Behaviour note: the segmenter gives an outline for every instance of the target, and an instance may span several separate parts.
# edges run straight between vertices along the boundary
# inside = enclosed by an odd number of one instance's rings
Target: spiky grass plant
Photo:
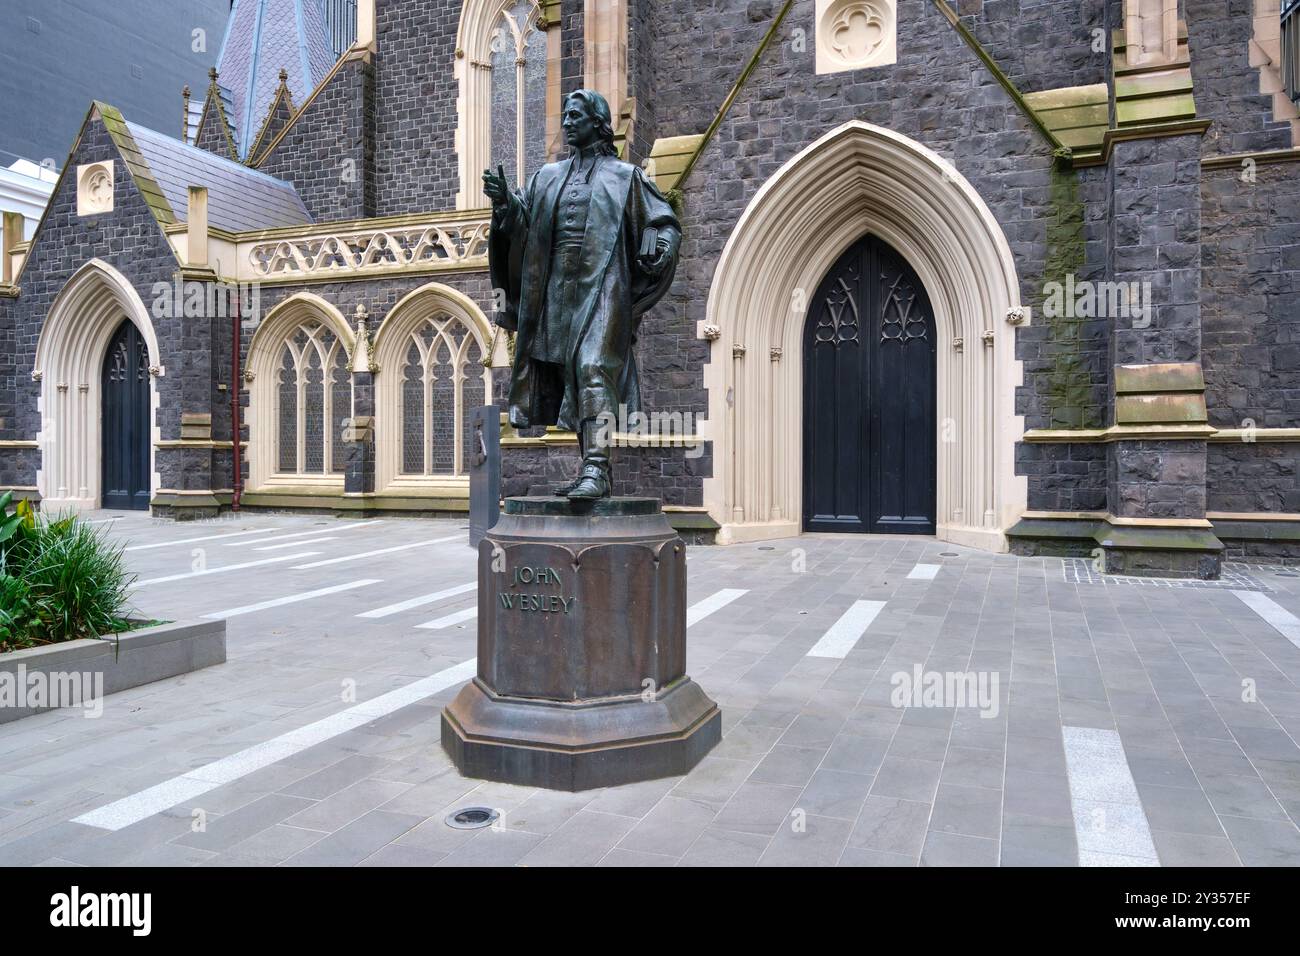
[[[9,542],[0,567],[0,579],[9,578],[18,582],[0,585],[0,614],[9,617],[9,639],[0,639],[8,648],[99,637],[128,629],[129,586],[134,577],[124,566],[122,548],[111,543],[103,532],[72,517],[37,518],[33,526]]]

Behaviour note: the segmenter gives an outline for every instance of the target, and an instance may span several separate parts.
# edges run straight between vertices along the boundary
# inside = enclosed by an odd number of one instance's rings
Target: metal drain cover
[[[959,557],[961,554],[954,552],[941,552],[939,556],[944,557]]]
[[[1293,578],[1300,577],[1300,574],[1293,572],[1275,572],[1275,576],[1287,578]]]
[[[456,829],[476,829],[489,826],[499,818],[500,814],[496,809],[481,807],[468,807],[453,812],[445,818],[445,823],[449,826]]]
[[[757,550],[770,551],[775,550],[775,546],[759,546]]]

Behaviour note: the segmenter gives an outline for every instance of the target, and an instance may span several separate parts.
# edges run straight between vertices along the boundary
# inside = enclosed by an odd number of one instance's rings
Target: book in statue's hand
[[[654,259],[657,255],[657,245],[659,234],[659,229],[652,227],[647,227],[643,232],[643,237],[640,249],[639,258],[644,259]]]

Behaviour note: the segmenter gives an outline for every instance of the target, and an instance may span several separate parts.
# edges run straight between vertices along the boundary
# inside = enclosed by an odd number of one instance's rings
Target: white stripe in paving
[[[110,523],[120,520],[120,517],[112,517],[112,518],[92,520],[90,521],[82,521],[81,523],[88,525],[96,525]]]
[[[824,634],[818,642],[808,651],[805,656],[844,659],[887,603],[883,601],[859,600],[854,603]]]
[[[379,579],[367,579],[268,600],[266,601],[204,615],[206,619],[226,619],[280,606],[301,602],[370,585],[382,583]]]
[[[1160,866],[1150,828],[1118,733],[1112,730],[1065,726],[1062,731],[1080,866]]]
[[[475,590],[477,586],[477,582],[471,582],[440,591],[416,597],[400,602],[358,614],[358,618],[381,618],[406,611]]]
[[[1276,602],[1261,593],[1252,591],[1235,590],[1231,592],[1258,614],[1263,619],[1296,646],[1300,648],[1300,619]]]
[[[257,534],[263,534],[276,529],[273,528],[261,528],[257,529],[238,532],[168,541],[128,547],[123,550],[129,552],[154,549],[164,547],[209,541],[219,540]]]
[[[282,550],[304,546],[314,546],[320,543],[336,540],[332,535],[327,537],[315,538],[310,541],[294,541],[280,544],[254,548],[252,550],[258,552],[263,552],[275,550]]]
[[[920,580],[933,580],[937,575],[941,567],[940,565],[928,564],[917,564],[907,575],[907,579]]]
[[[74,818],[74,822],[107,830],[116,831],[301,752],[309,748],[472,678],[476,672],[476,659],[472,659],[303,727],[233,754],[134,794],[130,795]]]
[[[416,626],[417,628],[434,630],[443,629],[477,618],[477,607],[475,606],[454,613]]]
[[[134,582],[130,587],[139,588],[156,584],[216,574],[288,561],[316,555],[321,552],[303,552],[303,553],[264,559],[221,567],[143,580]]]
[[[249,541],[242,541],[227,543],[226,547],[237,547],[259,545],[271,541],[286,541],[290,539],[309,537],[328,534],[337,534],[342,532],[383,523],[383,518],[353,523],[346,523],[340,520],[336,526],[309,531],[300,532]]]
[[[686,628],[690,627],[748,593],[748,589],[723,589],[690,607],[687,612],[686,619]]]
[[[301,570],[333,565],[359,560],[375,556],[394,553],[427,546],[456,541],[469,542],[466,535],[457,535],[436,539],[431,539],[398,546],[329,559],[302,565],[295,566],[293,570]]]

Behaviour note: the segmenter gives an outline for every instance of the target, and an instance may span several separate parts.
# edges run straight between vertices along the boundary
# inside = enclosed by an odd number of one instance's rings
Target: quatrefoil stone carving
[[[897,58],[896,19],[896,0],[817,0],[817,73],[828,73],[862,69],[894,63]]]

